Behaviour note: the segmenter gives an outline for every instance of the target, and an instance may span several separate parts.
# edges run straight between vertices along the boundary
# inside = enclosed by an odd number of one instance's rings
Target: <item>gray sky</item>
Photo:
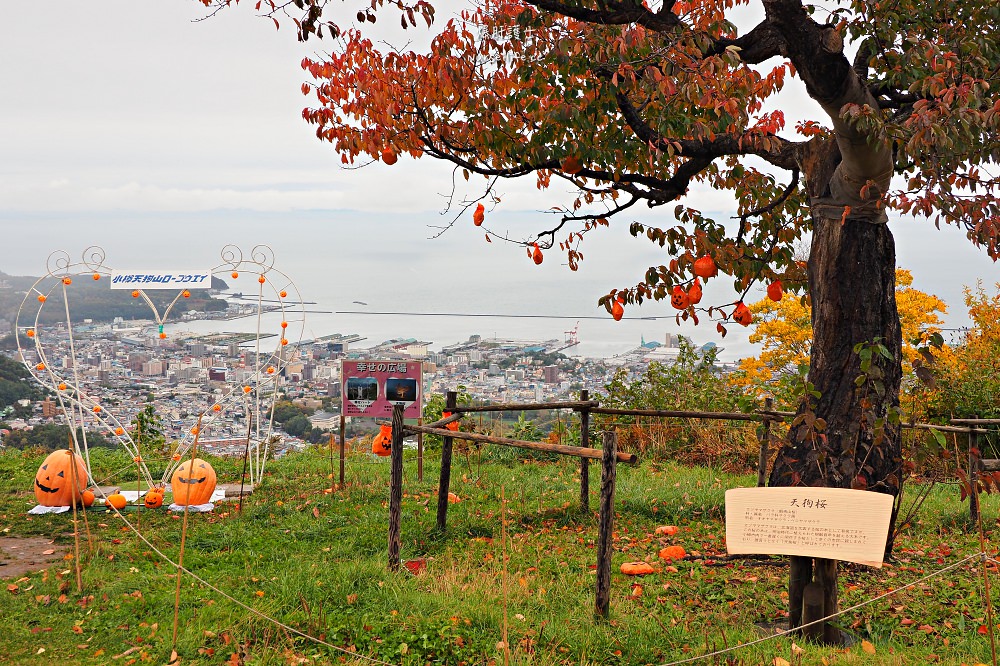
[[[300,120],[301,108],[311,103],[298,89],[305,76],[298,62],[324,44],[298,45],[288,25],[277,32],[271,22],[254,17],[250,1],[207,21],[193,22],[204,10],[193,0],[52,0],[42,11],[30,3],[7,3],[0,26],[0,184],[0,223],[11,232],[15,250],[0,262],[4,272],[41,274],[50,251],[61,248],[76,254],[89,244],[124,248],[126,239],[139,249],[171,233],[173,220],[197,220],[206,238],[171,239],[166,245],[197,265],[214,265],[222,239],[245,245],[270,241],[294,251],[295,243],[308,243],[312,231],[327,218],[336,239],[328,260],[336,261],[337,253],[377,239],[447,266],[459,251],[495,273],[490,284],[502,284],[507,275],[519,289],[535,276],[520,247],[488,245],[466,219],[442,239],[430,241],[428,225],[450,219],[440,216],[451,181],[449,168],[433,161],[401,159],[393,168],[380,164],[344,171],[330,145],[316,140],[313,127]],[[924,221],[895,221],[900,265],[914,271],[916,287],[943,297],[950,306],[949,324],[962,325],[966,320],[960,294],[963,285],[996,282],[996,266],[955,228],[938,231]],[[600,314],[593,306],[601,292],[638,281],[649,261],[663,262],[646,243],[628,239],[625,228],[630,220],[665,221],[670,211],[638,211],[588,249],[580,278],[549,261],[539,275],[550,281],[565,281],[588,314]],[[556,190],[541,195],[528,180],[503,185],[504,201],[492,217],[522,236],[546,222],[542,210],[569,201]],[[235,219],[242,210],[249,216],[271,216],[281,221],[252,239]],[[702,209],[726,211],[732,204],[715,192],[694,192]],[[720,283],[705,295],[724,303],[735,297],[729,285]],[[716,338],[709,326],[683,330],[702,342]],[[645,307],[643,314],[667,314],[668,303]],[[737,331],[724,342],[735,349],[746,348],[733,338]],[[545,309],[525,294],[526,308]],[[355,13],[345,5],[345,18]]]

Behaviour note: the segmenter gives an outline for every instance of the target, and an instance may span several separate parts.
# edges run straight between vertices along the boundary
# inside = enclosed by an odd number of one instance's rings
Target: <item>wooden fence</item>
[[[793,418],[795,413],[774,411],[771,399],[766,400],[764,409],[749,413],[604,408],[583,389],[579,401],[498,404],[474,406],[458,406],[456,391],[447,391],[444,410],[452,415],[428,424],[404,425],[402,405],[395,405],[392,416],[392,429],[388,542],[388,566],[392,571],[400,568],[400,526],[402,493],[403,439],[406,434],[432,434],[442,437],[442,447],[436,525],[439,531],[446,532],[450,487],[453,444],[455,439],[535,450],[580,458],[580,511],[589,513],[589,460],[601,460],[601,471],[597,557],[597,579],[595,595],[595,615],[607,619],[609,608],[614,503],[617,463],[636,463],[636,455],[618,451],[615,430],[602,433],[602,449],[590,448],[592,414],[762,422],[760,430],[757,485],[762,487],[766,484],[768,464],[771,456],[771,424]],[[580,446],[518,440],[510,438],[451,430],[447,426],[462,419],[465,414],[487,412],[533,411],[547,409],[571,409],[580,413]],[[983,460],[977,455],[979,435],[990,431],[979,426],[1000,426],[1000,419],[952,419],[949,425],[903,423],[902,428],[934,430],[969,436],[969,480],[974,484],[980,471],[1000,471],[1000,459]],[[978,493],[970,493],[970,515],[975,521],[979,514]],[[343,486],[343,459],[341,465],[341,486]]]

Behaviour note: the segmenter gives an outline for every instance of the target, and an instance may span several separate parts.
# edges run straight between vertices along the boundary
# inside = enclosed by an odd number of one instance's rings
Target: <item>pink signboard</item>
[[[416,419],[422,417],[421,382],[421,361],[392,361],[344,360],[342,364],[342,415],[378,418],[391,418],[393,404],[404,405],[404,418]]]

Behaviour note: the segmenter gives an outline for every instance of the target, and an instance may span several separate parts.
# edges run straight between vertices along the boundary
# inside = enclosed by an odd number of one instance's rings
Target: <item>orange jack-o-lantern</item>
[[[690,301],[686,291],[679,285],[678,285],[673,288],[671,299],[671,304],[675,309],[682,310],[686,309],[690,305]]]
[[[106,497],[104,504],[109,508],[112,508],[120,511],[127,505],[127,499],[119,493],[115,493]]]
[[[392,428],[390,425],[381,425],[379,433],[373,438],[372,445],[372,453],[379,456],[389,456],[391,452]]]
[[[43,506],[69,506],[74,502],[81,499],[81,495],[87,484],[87,472],[83,460],[68,449],[61,449],[50,454],[43,462],[35,476],[33,489],[38,503]],[[71,468],[75,462],[75,469]]]
[[[217,476],[215,471],[209,463],[198,458],[184,462],[176,469],[171,478],[174,503],[178,505],[201,505],[209,502],[217,484]]]
[[[732,316],[735,321],[743,326],[748,326],[752,320],[752,314],[749,308],[741,301],[737,305]]]
[[[775,302],[781,302],[783,295],[783,286],[781,280],[775,280],[767,286],[767,295],[769,299]]]
[[[703,291],[699,279],[696,277],[687,292],[688,298],[691,305],[695,305],[699,303],[703,295]]]
[[[159,489],[153,489],[148,491],[144,497],[143,506],[152,509],[161,507],[163,503],[163,492]]]
[[[704,279],[716,276],[718,272],[717,267],[713,259],[710,255],[705,255],[695,260],[692,267],[694,274]]]

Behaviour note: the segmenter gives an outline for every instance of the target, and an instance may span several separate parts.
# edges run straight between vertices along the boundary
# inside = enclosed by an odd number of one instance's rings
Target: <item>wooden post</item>
[[[437,517],[437,528],[441,533],[446,530],[448,503],[448,495],[450,491],[450,478],[453,442],[453,438],[449,436],[443,436],[441,467],[439,482]],[[446,402],[445,411],[453,411],[457,404],[457,393],[449,390],[446,395]]]
[[[595,606],[595,613],[598,618],[607,619],[609,615],[610,585],[611,579],[612,537],[614,518],[614,501],[617,461],[617,436],[615,431],[606,431],[603,436],[603,450],[599,518],[599,531],[597,549],[596,591]]]
[[[800,556],[790,556],[789,561],[790,566],[789,577],[789,630],[797,629],[803,622],[804,589],[812,580],[812,558]]]
[[[978,433],[974,424],[968,434],[969,458],[969,471],[968,469],[970,508],[970,520],[975,523],[979,521],[980,509],[978,487],[978,472],[980,455],[978,449]]]
[[[585,458],[581,458],[580,463],[580,509],[581,513],[589,513],[589,461]],[[590,412],[589,408],[580,409],[580,422],[581,426],[580,437],[580,446],[583,448],[590,448]],[[589,399],[589,391],[585,389],[580,392],[580,401],[586,401]]]
[[[839,607],[838,590],[838,560],[817,558],[814,563],[814,579],[823,591],[823,617],[836,613]],[[843,645],[841,632],[832,621],[827,621],[820,624],[822,631],[822,639],[825,644],[832,645]]]
[[[388,551],[388,566],[390,571],[396,571],[400,568],[402,479],[403,465],[403,414],[404,406],[398,403],[393,405],[392,420],[392,432],[390,458],[390,487],[389,510]]]
[[[423,433],[419,432],[417,434],[417,451],[418,473],[418,482],[423,482]],[[423,419],[419,416],[417,421],[418,425],[423,425]]]
[[[766,483],[767,464],[769,457],[770,426],[771,422],[770,418],[766,418],[763,423],[762,428],[762,435],[760,439],[760,448],[758,466],[758,474],[757,487],[764,487]],[[769,412],[773,410],[773,399],[769,397],[765,399],[765,410]]]
[[[340,417],[339,424],[340,443],[339,444],[339,485],[340,489],[344,489],[345,485],[345,460],[346,456],[345,452],[346,440],[346,419],[343,412]]]

